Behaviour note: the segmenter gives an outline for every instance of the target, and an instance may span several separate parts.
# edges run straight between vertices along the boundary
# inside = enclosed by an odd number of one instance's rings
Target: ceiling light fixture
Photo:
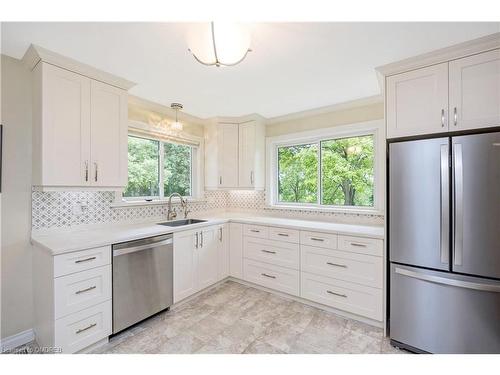
[[[212,22],[193,26],[188,34],[188,42],[189,50],[197,61],[204,65],[211,66],[233,66],[242,62],[250,51],[250,42],[251,38],[248,28],[241,24],[222,22]]]
[[[178,131],[182,131],[183,129],[183,125],[182,123],[178,121],[178,111],[183,109],[183,105],[179,103],[171,103],[171,108],[175,110],[175,122],[171,123],[170,126],[172,130]]]

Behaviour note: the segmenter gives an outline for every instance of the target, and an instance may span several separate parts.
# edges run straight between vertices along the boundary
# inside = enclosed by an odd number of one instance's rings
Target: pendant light
[[[188,42],[189,50],[197,61],[204,65],[211,66],[233,66],[243,61],[250,50],[250,33],[247,27],[242,24],[223,22],[209,22],[211,23],[197,24],[192,26],[188,35]]]
[[[182,123],[178,121],[178,111],[183,109],[183,105],[179,103],[171,103],[171,108],[175,110],[175,122],[171,123],[170,126],[172,130],[177,131],[182,131],[183,129],[183,125]]]

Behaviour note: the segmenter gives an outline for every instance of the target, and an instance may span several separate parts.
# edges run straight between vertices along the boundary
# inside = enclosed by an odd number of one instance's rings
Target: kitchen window
[[[366,211],[382,211],[383,205],[383,145],[382,128],[375,122],[342,126],[338,128],[324,129],[272,138],[268,140],[268,148],[270,163],[268,188],[270,192],[267,204],[275,207],[308,208],[319,210]]]
[[[168,197],[171,193],[176,192],[183,196],[192,197],[194,188],[193,179],[193,159],[198,150],[194,146],[139,137],[140,136],[129,135],[128,140],[128,184],[123,195],[126,200],[156,200]]]

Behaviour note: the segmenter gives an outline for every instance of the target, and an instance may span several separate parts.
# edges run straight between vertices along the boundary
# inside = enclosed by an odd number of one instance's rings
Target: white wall
[[[2,78],[1,82],[2,120],[4,125],[3,176],[1,217],[1,229],[2,233],[1,242],[1,300],[1,334],[3,338],[13,335],[31,328],[33,324],[32,281],[32,249],[29,241],[31,228],[31,170],[32,146],[31,137],[32,121],[31,102],[32,98],[31,89],[31,76],[28,70],[24,68],[19,60],[1,55],[1,68]]]

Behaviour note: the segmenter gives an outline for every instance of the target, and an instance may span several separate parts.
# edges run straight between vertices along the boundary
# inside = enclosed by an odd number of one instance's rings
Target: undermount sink
[[[205,222],[208,220],[192,219],[183,219],[181,220],[170,221],[159,223],[157,224],[160,225],[175,227],[188,225],[200,223]]]

